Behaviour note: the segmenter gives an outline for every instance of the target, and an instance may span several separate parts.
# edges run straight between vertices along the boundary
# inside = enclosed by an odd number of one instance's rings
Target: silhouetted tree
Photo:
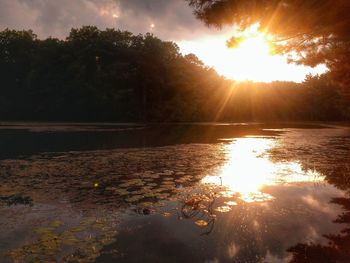
[[[151,34],[135,35],[129,32],[112,29],[101,30],[92,26],[86,26],[78,29],[73,29],[65,41],[52,38],[40,40],[30,31],[3,30],[0,34],[0,120],[39,120],[72,121],[152,121],[156,122],[177,121],[232,121],[329,120],[343,120],[349,118],[348,105],[334,90],[334,85],[327,76],[308,77],[303,84],[289,82],[255,83],[250,82],[236,83],[219,76],[215,70],[206,66],[193,54],[182,56],[176,43],[163,41]]]
[[[239,26],[242,30],[254,24],[259,23],[262,31],[270,33],[277,37],[276,43],[284,43],[277,48],[281,52],[287,52],[294,51],[299,55],[295,62],[313,66],[324,62],[330,70],[332,78],[338,83],[337,87],[342,93],[350,98],[350,15],[350,1],[344,0],[268,0],[185,0],[193,7],[196,17],[202,20],[208,25],[213,25],[218,27],[234,24]],[[234,37],[229,43],[236,43]]]

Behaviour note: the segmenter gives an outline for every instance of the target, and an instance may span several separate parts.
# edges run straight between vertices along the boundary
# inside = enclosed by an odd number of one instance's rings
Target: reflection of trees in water
[[[335,185],[336,187],[345,191],[349,190],[350,188],[350,156],[349,156],[347,161],[346,161],[342,164],[338,165],[336,163],[333,168],[324,169],[323,171],[326,176],[326,180],[331,184]]]
[[[269,151],[271,159],[277,161],[295,161],[301,164],[303,171],[314,170],[325,176],[325,180],[339,189],[346,191],[350,191],[350,157],[349,153],[350,149],[350,133],[348,129],[319,129],[316,134],[313,130],[304,130],[291,132],[281,139],[280,143],[274,148]],[[300,243],[288,249],[292,256],[291,263],[315,262],[319,263],[346,262],[350,262],[350,198],[333,198],[331,203],[341,205],[345,212],[337,217],[334,223],[348,224],[349,227],[343,230],[340,234],[336,235],[327,234],[323,236],[328,240],[328,245],[317,244],[313,243],[310,244]]]
[[[340,263],[348,263],[350,260],[350,198],[335,198],[330,202],[341,205],[345,211],[333,222],[335,223],[346,224],[349,226],[340,232],[342,233],[335,235],[331,234],[323,236],[328,240],[328,245],[315,244],[313,243],[309,244],[301,243],[288,249],[288,250],[292,255],[291,263],[302,263],[306,262],[323,263]]]

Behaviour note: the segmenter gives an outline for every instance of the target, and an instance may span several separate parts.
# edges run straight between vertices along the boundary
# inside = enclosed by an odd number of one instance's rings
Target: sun
[[[256,36],[249,38],[245,39],[240,43],[238,47],[233,50],[235,52],[245,58],[256,58],[256,56],[261,57],[269,57],[271,52],[269,43],[267,41],[264,36]]]
[[[240,81],[244,80],[263,81],[272,81],[271,73],[274,72],[275,74],[278,67],[277,62],[272,54],[272,50],[271,45],[267,40],[264,35],[260,34],[252,37],[248,37],[243,39],[241,43],[235,48],[227,50],[232,60],[226,60],[219,66],[217,66],[217,70],[227,76],[235,79]],[[235,71],[231,69],[236,69]]]
[[[178,43],[181,51],[185,54],[192,53],[196,55],[206,64],[214,68],[220,74],[227,78],[242,81],[246,80],[260,82],[269,82],[277,80],[284,81],[289,81],[302,82],[307,74],[320,74],[326,71],[325,65],[314,68],[299,65],[289,64],[286,56],[278,55],[274,54],[272,37],[262,32],[260,32],[255,28],[251,28],[239,36],[240,42],[234,47],[230,49],[227,45],[227,40],[232,36],[232,32],[217,36],[207,37],[192,41],[182,41]]]

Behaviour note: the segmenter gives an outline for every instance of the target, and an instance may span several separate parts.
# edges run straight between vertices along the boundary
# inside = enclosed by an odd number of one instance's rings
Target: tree
[[[73,29],[65,41],[52,38],[40,40],[30,31],[13,31],[7,30],[0,32],[0,78],[2,82],[0,86],[0,120],[41,120],[64,121],[150,121],[154,122],[173,121],[256,121],[299,120],[343,120],[349,118],[349,111],[341,98],[334,90],[333,85],[325,76],[309,78],[302,84],[284,82],[266,83],[235,83],[218,75],[214,69],[208,67],[193,54],[182,55],[175,43],[161,40],[151,34],[135,35],[129,32],[112,29],[101,30],[92,26],[85,26],[77,29]]]
[[[337,82],[337,86],[342,93],[350,99],[350,1],[346,0],[231,0],[186,0],[194,10],[195,15],[206,24],[221,27],[225,25],[236,25],[243,30],[254,24],[259,23],[261,31],[270,33],[276,37],[275,42],[278,47],[278,52],[285,53],[294,51],[298,56],[293,62],[314,66],[323,63],[329,68],[331,77]]]

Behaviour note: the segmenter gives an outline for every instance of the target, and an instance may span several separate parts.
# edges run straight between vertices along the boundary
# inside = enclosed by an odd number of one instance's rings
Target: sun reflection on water
[[[294,162],[273,162],[269,157],[268,151],[276,146],[276,140],[272,138],[245,137],[236,139],[224,147],[224,152],[228,156],[227,161],[224,166],[220,168],[217,174],[204,177],[201,183],[217,185],[222,185],[225,189],[224,196],[238,195],[240,199],[246,202],[255,202],[271,200],[273,197],[263,191],[266,186],[278,185],[291,183],[310,182],[316,182],[323,181],[324,177],[316,171],[307,170],[303,170],[300,163]]]

